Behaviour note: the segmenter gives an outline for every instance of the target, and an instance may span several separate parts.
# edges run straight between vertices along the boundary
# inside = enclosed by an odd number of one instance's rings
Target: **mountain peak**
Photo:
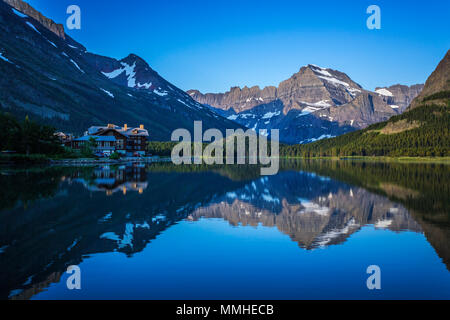
[[[327,70],[330,68],[324,68],[314,64],[309,64],[305,67],[312,69],[319,70]]]
[[[121,60],[122,61],[134,61],[141,62],[147,64],[147,63],[144,59],[137,55],[133,53],[131,53],[126,57]]]
[[[135,54],[131,53],[126,57],[119,61],[122,63],[124,63],[130,66],[135,66],[136,70],[136,72],[148,72],[156,74],[156,73],[149,65],[144,59]]]

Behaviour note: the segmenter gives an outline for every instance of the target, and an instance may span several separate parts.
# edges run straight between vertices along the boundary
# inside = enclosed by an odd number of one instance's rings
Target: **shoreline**
[[[64,159],[54,158],[43,155],[36,154],[27,156],[25,155],[0,156],[0,165],[51,165],[55,164],[59,165],[64,164],[70,165],[71,164],[77,165],[102,164],[121,164],[133,162],[140,163],[146,163],[155,161],[164,161],[165,159],[158,156],[144,157],[136,157],[123,158],[115,160],[107,158],[68,158]]]
[[[116,160],[111,159],[79,158],[56,159],[42,155],[17,155],[15,156],[0,156],[0,165],[38,165],[42,164],[55,165],[80,165],[113,164],[121,164],[133,162],[138,163],[163,162],[170,161],[170,157],[164,156],[156,156],[136,158],[132,157],[128,158],[123,158]],[[450,164],[450,157],[408,157],[366,156],[325,157],[302,157],[280,156],[279,160],[319,160],[342,161],[346,161],[350,160],[357,161],[380,162],[420,163]]]

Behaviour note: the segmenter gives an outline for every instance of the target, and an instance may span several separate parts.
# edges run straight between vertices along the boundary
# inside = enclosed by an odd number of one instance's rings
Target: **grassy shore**
[[[375,161],[398,162],[413,162],[420,163],[424,162],[431,163],[441,163],[450,164],[450,157],[409,157],[405,156],[401,157],[374,156],[356,156],[334,157],[296,157],[284,156],[286,157],[281,156],[280,159],[294,159],[305,160],[312,159],[335,160],[354,160]]]
[[[40,154],[33,154],[29,155],[21,154],[0,154],[0,164],[41,164],[48,163],[50,162],[50,158],[48,156]]]

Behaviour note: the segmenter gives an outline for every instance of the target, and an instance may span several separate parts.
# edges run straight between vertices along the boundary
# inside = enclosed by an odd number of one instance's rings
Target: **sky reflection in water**
[[[22,191],[6,190],[0,213],[1,282],[0,293],[3,298],[24,299],[270,299],[410,299],[450,298],[448,205],[445,195],[448,172],[447,166],[353,163],[341,164],[308,162],[285,164],[278,176],[260,177],[249,167],[221,168],[175,168],[167,164],[94,168],[56,168],[27,171],[2,170],[2,186],[12,181]],[[67,290],[65,269],[72,264],[78,264],[82,271],[82,291]],[[380,265],[382,274],[382,290],[372,291],[366,288],[366,268],[372,264]],[[409,181],[406,185],[399,174]]]

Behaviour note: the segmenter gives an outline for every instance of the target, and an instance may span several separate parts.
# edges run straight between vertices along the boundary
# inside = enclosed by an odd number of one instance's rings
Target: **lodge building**
[[[95,149],[95,153],[101,153],[106,155],[110,155],[115,152],[119,153],[126,156],[145,156],[147,143],[149,136],[148,132],[142,124],[138,128],[128,127],[126,123],[122,128],[113,124],[109,124],[106,126],[92,126],[86,131],[84,136],[73,140],[71,145],[73,149],[78,150],[82,148],[84,144],[92,138],[98,143]]]

